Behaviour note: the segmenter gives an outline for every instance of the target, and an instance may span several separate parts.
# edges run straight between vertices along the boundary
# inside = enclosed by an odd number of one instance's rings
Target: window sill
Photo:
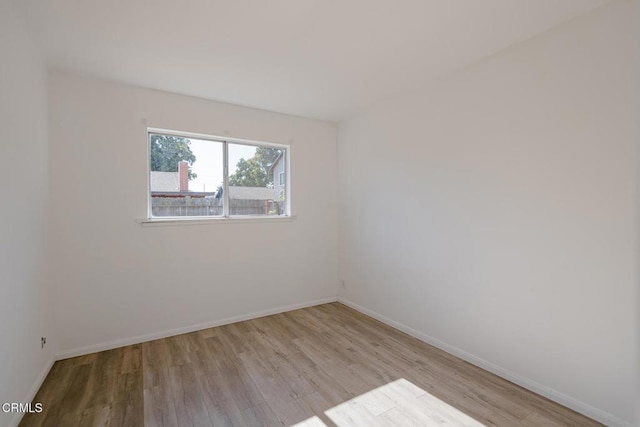
[[[277,216],[271,217],[247,216],[245,217],[217,217],[199,218],[195,217],[185,218],[170,217],[164,218],[150,218],[137,220],[138,223],[143,226],[151,226],[200,225],[223,224],[258,223],[281,222],[290,222],[296,220],[297,216]]]

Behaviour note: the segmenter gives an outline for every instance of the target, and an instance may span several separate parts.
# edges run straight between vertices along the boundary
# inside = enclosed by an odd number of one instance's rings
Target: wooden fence
[[[152,216],[157,217],[205,216],[223,216],[222,200],[211,197],[172,197],[152,196]],[[280,201],[268,200],[254,200],[232,199],[230,203],[229,211],[230,215],[278,215],[284,213],[284,203]]]

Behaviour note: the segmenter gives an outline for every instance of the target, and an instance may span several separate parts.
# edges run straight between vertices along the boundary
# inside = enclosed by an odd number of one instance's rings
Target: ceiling
[[[427,84],[437,78],[550,28],[577,15],[605,4],[605,0],[165,0],[14,0],[43,51],[48,65],[131,84],[313,118],[338,121],[351,116],[372,103]]]

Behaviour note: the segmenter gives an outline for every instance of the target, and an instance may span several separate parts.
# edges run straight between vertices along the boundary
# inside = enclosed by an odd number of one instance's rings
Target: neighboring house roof
[[[152,171],[150,175],[150,188],[152,193],[177,193],[177,195],[201,196],[212,195],[216,192],[201,193],[191,192],[185,194],[179,192],[179,172],[164,172]],[[273,188],[253,187],[229,186],[229,193],[230,199],[239,200],[274,200],[275,196]],[[165,194],[164,195],[169,196],[172,194]]]
[[[278,156],[269,168],[267,172],[268,173],[272,173],[272,172],[283,158],[284,152],[286,151],[282,150],[281,150]]]
[[[274,200],[274,188],[253,187],[249,187],[229,186],[229,198],[236,200]]]
[[[151,171],[150,176],[150,186],[151,192],[178,192],[180,184],[179,179],[179,172],[169,172]]]

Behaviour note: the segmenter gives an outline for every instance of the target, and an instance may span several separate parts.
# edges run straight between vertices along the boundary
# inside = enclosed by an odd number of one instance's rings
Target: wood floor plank
[[[257,354],[242,353],[240,357],[242,363],[247,369],[251,377],[263,396],[266,402],[283,424],[288,425],[305,419],[305,414],[303,410],[296,400],[297,396],[295,392],[279,373],[274,370]]]
[[[20,426],[137,426],[160,427],[191,426],[377,426],[400,425],[489,426],[598,426],[596,422],[338,303],[331,303],[59,361],[55,363],[34,400],[43,404],[43,413],[25,415]]]
[[[183,364],[170,367],[171,387],[178,422],[178,426],[208,426],[212,424],[192,370],[190,364]]]
[[[266,403],[246,409],[241,414],[241,422],[234,425],[276,427],[281,427],[283,424],[267,403]]]
[[[302,352],[291,353],[287,359],[297,370],[299,374],[307,380],[313,387],[316,393],[320,395],[333,406],[353,397],[354,395],[341,386],[336,380],[318,366]]]

